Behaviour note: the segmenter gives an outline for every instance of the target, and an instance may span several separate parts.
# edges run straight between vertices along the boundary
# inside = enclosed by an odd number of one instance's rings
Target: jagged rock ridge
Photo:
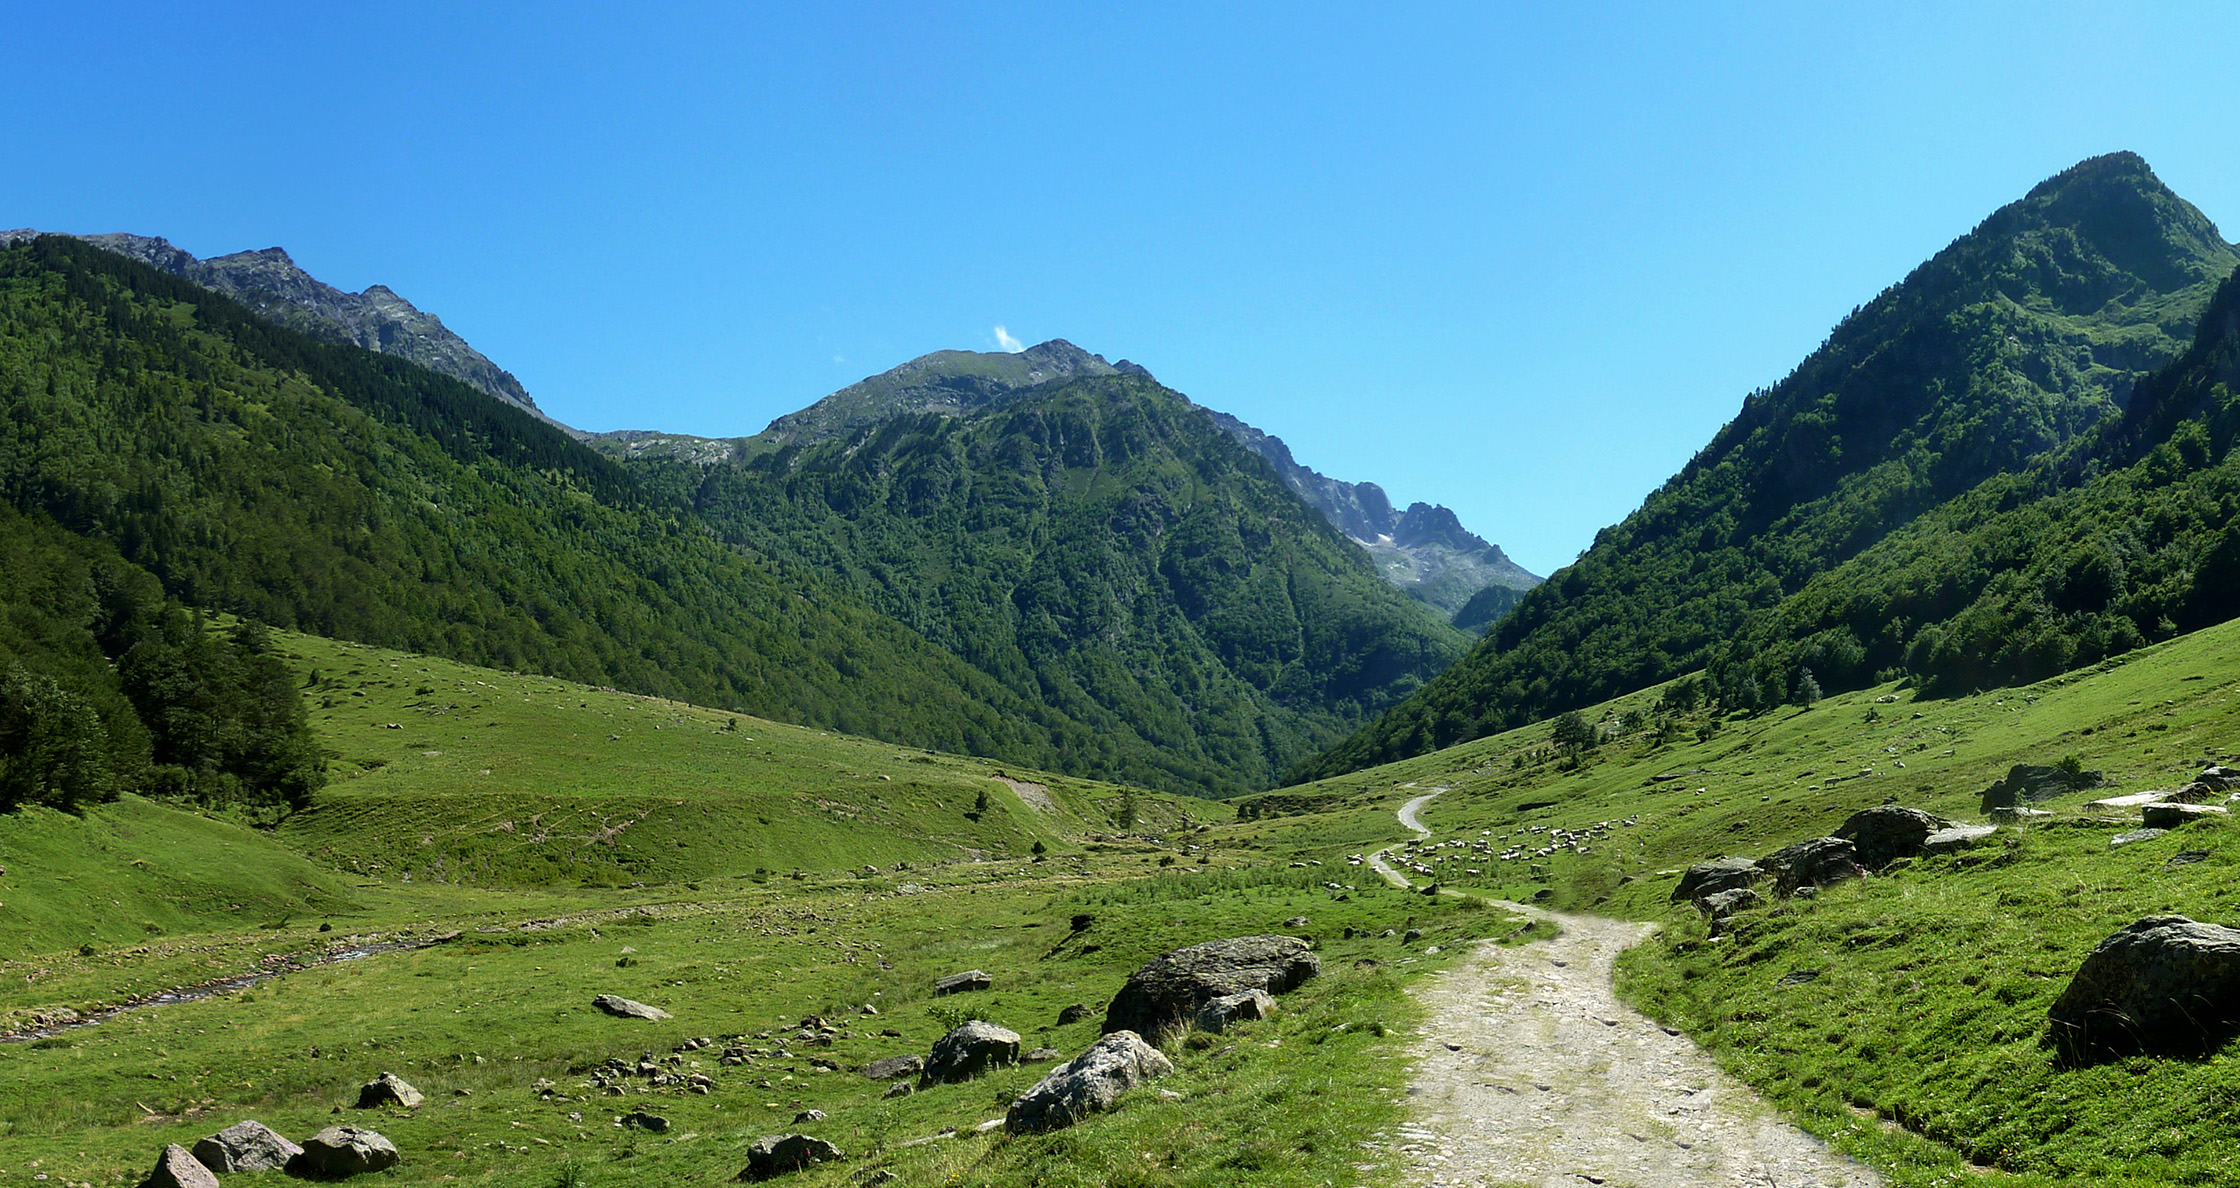
[[[423,311],[384,285],[376,284],[354,294],[322,282],[299,267],[282,247],[275,247],[201,259],[162,238],[123,233],[74,236],[82,240],[140,261],[234,299],[272,321],[319,338],[403,357],[557,425],[540,409],[517,378],[501,368],[444,325],[436,315]],[[22,229],[0,233],[0,246],[36,237],[41,231]]]

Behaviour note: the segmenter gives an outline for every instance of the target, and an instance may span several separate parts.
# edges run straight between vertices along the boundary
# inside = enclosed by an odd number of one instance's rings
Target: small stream
[[[245,990],[267,981],[367,957],[426,948],[457,939],[460,933],[452,932],[429,938],[368,943],[331,950],[305,962],[228,976],[183,987],[176,987],[111,1005],[72,1021],[19,1031],[0,1032],[0,1044],[25,1043],[53,1037],[94,1026],[129,1011],[201,1000],[221,994]]]

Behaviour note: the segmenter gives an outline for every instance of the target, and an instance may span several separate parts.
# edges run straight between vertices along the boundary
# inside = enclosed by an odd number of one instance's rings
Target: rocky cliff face
[[[488,359],[430,313],[421,310],[386,286],[374,285],[357,294],[341,290],[306,273],[278,246],[202,260],[159,237],[113,233],[75,237],[142,262],[239,301],[269,320],[324,339],[406,358],[440,374],[450,376],[549,422],[518,379]],[[34,237],[40,232],[27,229],[0,233],[0,245]]]

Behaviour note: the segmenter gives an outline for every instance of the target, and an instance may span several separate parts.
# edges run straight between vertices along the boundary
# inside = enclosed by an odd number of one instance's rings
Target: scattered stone
[[[2229,810],[2219,806],[2173,802],[2167,802],[2142,806],[2142,822],[2146,827],[2165,829],[2177,828],[2205,818],[2229,816]]]
[[[212,1170],[199,1160],[185,1147],[175,1143],[167,1145],[161,1153],[155,1166],[142,1184],[142,1188],[219,1188],[219,1180]]]
[[[2000,806],[1989,809],[1987,814],[1996,822],[2008,824],[2021,824],[2053,818],[2054,814],[2048,811],[2019,806]]]
[[[825,1112],[819,1109],[810,1108],[800,1111],[793,1120],[795,1124],[826,1120],[827,1116]]]
[[[1954,824],[1933,833],[1923,839],[1921,846],[1922,852],[1932,854],[1950,852],[1970,847],[1994,835],[1998,827],[1990,825]]]
[[[839,1148],[825,1140],[797,1133],[784,1135],[768,1135],[758,1138],[748,1149],[748,1166],[737,1176],[738,1180],[759,1180],[805,1168],[815,1163],[840,1160],[843,1156]]]
[[[382,1072],[378,1078],[361,1086],[356,1105],[359,1109],[375,1108],[392,1104],[408,1108],[418,1107],[425,1100],[422,1093],[390,1072]]]
[[[904,1080],[892,1084],[882,1095],[883,1099],[889,1099],[907,1096],[915,1092],[917,1087],[915,1082]]]
[[[642,1129],[654,1133],[666,1133],[671,1127],[671,1123],[667,1118],[644,1111],[635,1111],[622,1117],[618,1122],[622,1127]]]
[[[1401,937],[1403,943],[1412,943],[1422,939],[1425,935],[1422,929],[1418,928],[1410,928]]]
[[[1175,950],[1152,960],[1134,972],[1108,1006],[1102,1029],[1108,1034],[1128,1030],[1157,1044],[1185,1033],[1203,1003],[1252,988],[1280,994],[1319,974],[1319,962],[1304,939],[1284,936],[1250,936],[1208,942]]]
[[[292,1173],[315,1178],[338,1178],[384,1170],[399,1163],[401,1158],[394,1144],[378,1132],[354,1126],[334,1126],[322,1130],[304,1142],[302,1153],[291,1159],[288,1170]]]
[[[245,1120],[198,1141],[191,1150],[194,1157],[212,1172],[226,1174],[242,1171],[280,1170],[304,1149],[257,1121]]]
[[[1859,811],[1848,818],[1834,836],[1853,841],[1858,864],[1868,870],[1881,870],[1897,859],[1917,855],[1928,837],[1957,823],[1920,810],[1896,805],[1882,805]]]
[[[871,1062],[860,1070],[865,1077],[876,1080],[894,1080],[899,1078],[916,1076],[923,1072],[926,1061],[921,1057],[913,1054],[890,1057]]]
[[[672,1017],[669,1013],[659,1008],[615,995],[602,994],[595,997],[592,1004],[595,1008],[612,1016],[656,1020],[665,1020]]]
[[[2164,835],[2169,830],[2162,828],[2140,828],[2116,834],[2110,840],[2111,847],[2118,847],[2135,842],[2150,840]]]
[[[1806,886],[1821,887],[1849,878],[1862,877],[1866,872],[1858,861],[1854,843],[1848,839],[1824,837],[1793,844],[1767,857],[1761,864],[1773,874],[1780,894],[1789,895]]]
[[[1077,1003],[1063,1008],[1057,1018],[1058,1025],[1063,1026],[1070,1025],[1092,1016],[1092,1008],[1085,1004]]]
[[[1682,876],[1671,897],[1672,902],[1693,901],[1713,893],[1750,886],[1764,877],[1765,873],[1756,860],[1740,857],[1724,857],[1692,864]]]
[[[1775,984],[1780,987],[1787,987],[1812,983],[1820,977],[1822,971],[1817,969],[1807,969],[1794,971],[1784,975]]]
[[[1123,1029],[1108,1033],[1078,1057],[1054,1069],[1010,1106],[1004,1122],[1011,1133],[1046,1131],[1070,1126],[1092,1113],[1110,1109],[1121,1093],[1137,1084],[1172,1072],[1173,1064],[1135,1032]]]
[[[1213,999],[1200,1006],[1193,1022],[1199,1030],[1215,1033],[1224,1032],[1232,1023],[1268,1018],[1275,1006],[1274,998],[1263,990],[1251,989]]]
[[[939,978],[934,986],[934,994],[938,996],[989,989],[992,984],[992,977],[984,971],[973,969]]]
[[[2181,915],[2147,916],[2115,932],[2093,949],[2049,1012],[2050,1041],[2070,1060],[2088,1061],[2105,1055],[2141,1052],[2164,1055],[2199,1055],[2211,1050],[2240,1030],[2240,930],[2194,921]]]
[[[1021,1063],[1042,1063],[1061,1059],[1063,1054],[1059,1050],[1048,1047],[1038,1047],[1024,1053],[1021,1058]]]
[[[2210,851],[2204,850],[2186,850],[2173,855],[2164,863],[2163,868],[2167,870],[2203,862],[2212,856]]]
[[[1288,928],[1301,929],[1308,927],[1310,923],[1309,918],[1304,916],[1295,916],[1284,920],[1284,926]]]
[[[2071,773],[2057,767],[2018,764],[2013,766],[2005,777],[1992,785],[1982,794],[1981,807],[1986,813],[1997,807],[2015,806],[2042,801],[2070,792],[2101,786],[2105,781],[2102,773],[2097,771]]]
[[[954,1029],[935,1044],[926,1061],[921,1077],[921,1086],[965,1081],[996,1066],[1017,1064],[1021,1039],[1016,1033],[983,1021],[972,1020]]]

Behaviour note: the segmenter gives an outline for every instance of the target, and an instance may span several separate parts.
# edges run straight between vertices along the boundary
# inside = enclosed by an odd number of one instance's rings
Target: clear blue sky
[[[1339,478],[1380,481],[1396,499],[1443,502],[1538,573],[1560,567],[1686,460],[1757,386],[1779,379],[1845,313],[2031,184],[2088,155],[2132,148],[2230,234],[2240,214],[2232,84],[2240,5],[1798,5],[1076,5],[979,3],[960,5],[341,5],[41,4],[13,8],[0,47],[0,96],[8,111],[0,226],[159,234],[202,256],[281,244],[314,274],[345,288],[388,283],[515,372],[547,411],[577,426],[742,435],[847,383],[932,349],[1067,337],[1284,437],[1304,462]]]

